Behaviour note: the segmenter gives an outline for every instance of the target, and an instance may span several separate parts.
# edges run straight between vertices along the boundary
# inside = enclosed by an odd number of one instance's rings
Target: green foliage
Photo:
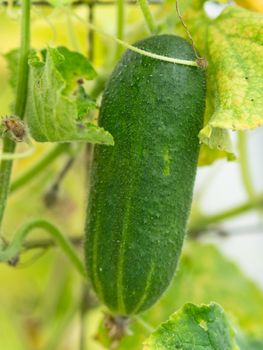
[[[218,304],[212,303],[208,305],[195,305],[189,303],[170,317],[169,320],[159,326],[153,333],[145,343],[144,350],[173,350],[177,349],[184,350],[190,350],[194,349],[199,350],[238,350],[234,337],[234,333],[228,322],[223,310]]]
[[[108,132],[92,124],[84,119],[88,112],[96,106],[95,102],[86,94],[83,86],[79,83],[79,79],[93,79],[96,74],[89,62],[85,57],[78,53],[70,51],[63,47],[57,48],[50,48],[42,52],[42,61],[36,53],[32,53],[29,61],[30,65],[29,92],[27,106],[26,117],[30,132],[33,138],[39,142],[63,142],[84,141],[92,143],[101,143],[113,145],[113,138]]]

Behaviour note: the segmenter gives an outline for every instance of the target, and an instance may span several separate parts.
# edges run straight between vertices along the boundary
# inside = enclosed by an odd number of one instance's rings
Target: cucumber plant
[[[263,111],[262,98],[263,8],[259,1],[236,0],[236,5],[218,4],[219,16],[209,16],[209,9],[217,5],[200,0],[186,1],[137,0],[138,2],[119,0],[113,3],[106,1],[55,1],[39,2],[24,0],[20,2],[0,1],[0,50],[8,68],[10,89],[6,89],[7,79],[0,60],[0,143],[0,261],[15,269],[12,275],[0,264],[0,279],[4,287],[0,289],[0,299],[5,307],[0,309],[0,330],[1,348],[16,350],[33,348],[37,350],[70,348],[83,350],[89,348],[129,350],[190,349],[200,344],[209,350],[258,349],[263,347],[262,292],[214,248],[192,240],[219,228],[223,221],[251,210],[262,215],[262,196],[252,184],[244,130],[261,126]],[[192,197],[197,167],[210,165],[219,159],[238,160],[247,200],[228,210],[208,215],[201,210],[201,196]],[[41,259],[41,271],[25,270],[30,289],[24,288],[18,267],[23,266],[29,251],[37,249],[44,251],[57,245],[67,258]],[[14,20],[20,20],[20,46],[16,49],[12,39]],[[23,308],[17,308],[17,300],[39,300],[48,293],[48,302],[38,303],[40,310],[35,310],[35,303],[23,303]],[[232,314],[237,324],[235,331],[217,301]],[[229,130],[238,131],[237,153],[229,136]],[[47,232],[51,237],[30,238],[33,230]],[[20,288],[12,295],[11,278]],[[22,158],[26,160],[16,164],[12,177],[13,162]],[[80,335],[79,345],[75,340],[76,328]],[[33,263],[39,255],[30,255]],[[73,315],[80,312],[80,320]],[[35,283],[41,290],[31,287]],[[69,235],[77,230],[79,235]],[[7,326],[12,317],[12,327]]]

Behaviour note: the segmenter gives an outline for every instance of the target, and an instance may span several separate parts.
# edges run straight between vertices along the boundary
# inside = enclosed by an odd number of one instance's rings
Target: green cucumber
[[[190,209],[199,149],[198,133],[202,126],[205,102],[205,73],[200,68],[170,63],[147,57],[128,50],[119,61],[108,82],[103,96],[98,124],[114,135],[115,146],[96,145],[94,151],[86,229],[85,257],[89,277],[99,299],[114,313],[125,315],[136,314],[148,308],[157,301],[168,286],[174,274],[181,250]],[[150,36],[134,45],[157,54],[188,60],[196,60],[191,46],[186,40],[174,35]]]

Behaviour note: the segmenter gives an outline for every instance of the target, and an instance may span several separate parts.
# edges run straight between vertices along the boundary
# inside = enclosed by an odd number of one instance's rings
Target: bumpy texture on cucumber
[[[99,124],[113,135],[116,146],[95,145],[86,229],[86,238],[85,251],[88,274],[99,299],[103,302],[115,313],[125,315],[136,314],[148,308],[157,301],[168,286],[174,274],[181,250],[191,203],[199,149],[198,132],[202,128],[205,100],[205,80],[204,71],[199,68],[169,63],[143,56],[128,50],[123,56],[114,70],[104,92],[99,119]],[[150,36],[134,45],[154,53],[182,59],[195,60],[191,45],[182,38],[172,35]]]

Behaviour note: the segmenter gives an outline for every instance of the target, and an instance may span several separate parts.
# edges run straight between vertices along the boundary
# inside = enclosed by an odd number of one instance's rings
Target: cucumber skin
[[[202,126],[205,103],[205,72],[199,68],[169,63],[143,56],[128,50],[123,56],[115,68],[108,82],[103,96],[98,123],[113,135],[115,142],[114,147],[99,145],[95,146],[90,182],[90,191],[86,227],[85,256],[88,275],[99,298],[112,312],[123,315],[137,314],[148,308],[157,301],[168,286],[174,274],[182,246],[191,204],[199,150],[198,134]],[[150,36],[134,45],[155,53],[182,59],[196,60],[190,44],[182,38],[172,35]]]

